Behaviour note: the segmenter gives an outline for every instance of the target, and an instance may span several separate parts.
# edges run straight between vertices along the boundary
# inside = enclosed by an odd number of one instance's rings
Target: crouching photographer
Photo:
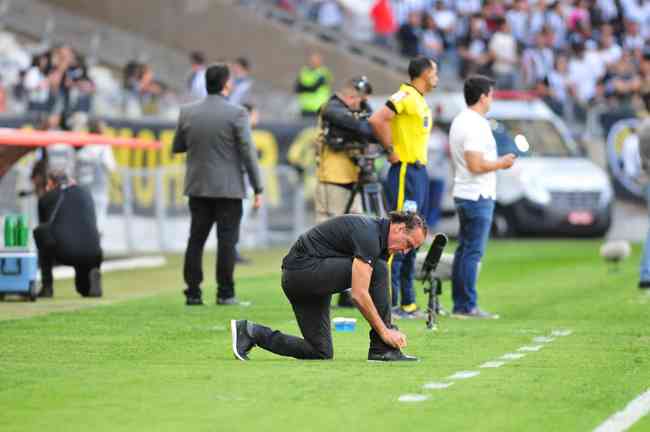
[[[375,139],[370,125],[367,120],[370,114],[370,110],[365,100],[373,90],[365,77],[358,77],[350,80],[323,105],[319,112],[319,121],[320,133],[317,140],[317,183],[315,197],[316,223],[320,223],[332,217],[344,214],[353,189],[359,179],[359,169],[356,156],[363,153],[368,141]],[[361,196],[356,196],[349,210],[350,213],[362,213]]]

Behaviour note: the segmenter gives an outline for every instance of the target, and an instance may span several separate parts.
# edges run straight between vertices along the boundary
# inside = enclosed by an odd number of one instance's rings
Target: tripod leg
[[[347,202],[344,213],[346,214],[350,213],[351,208],[358,193],[362,192],[362,190],[358,184],[354,186],[354,187]],[[367,212],[366,211],[365,207],[365,203],[363,199],[363,194],[362,197],[362,201],[363,213]]]
[[[382,188],[380,182],[373,182],[364,185],[361,192],[364,204],[364,212],[370,211],[370,213],[379,217],[385,217],[387,214]]]
[[[429,286],[424,290],[428,294],[427,311],[427,320],[426,325],[427,329],[433,329],[435,324],[435,290],[431,281],[428,281]]]

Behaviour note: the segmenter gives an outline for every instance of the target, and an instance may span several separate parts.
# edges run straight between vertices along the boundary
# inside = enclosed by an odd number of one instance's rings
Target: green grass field
[[[599,241],[491,241],[478,288],[483,308],[502,314],[499,321],[463,321],[442,317],[439,332],[427,332],[423,321],[399,321],[409,338],[408,352],[422,358],[416,364],[378,364],[366,362],[368,326],[358,312],[332,310],[332,316],[353,316],[359,319],[356,332],[334,334],[335,361],[297,361],[254,350],[248,364],[234,360],[230,348],[229,319],[248,318],[291,333],[299,334],[292,312],[279,287],[279,264],[283,250],[249,253],[256,265],[238,269],[238,296],[254,303],[249,307],[215,307],[213,283],[204,288],[205,307],[186,308],[182,300],[181,258],[172,255],[166,268],[104,274],[105,299],[95,300],[78,299],[69,280],[55,286],[55,298],[34,303],[0,302],[0,431],[400,431],[590,431],[650,387],[650,295],[637,290],[639,247],[617,272],[610,272],[598,255]],[[551,335],[555,329],[573,332],[497,369],[479,369],[479,365],[533,344],[534,337]],[[446,378],[458,371],[481,371],[479,375],[442,390],[423,390],[427,382],[452,382]],[[402,394],[425,394],[430,399],[417,403],[397,402]],[[650,431],[650,415],[634,424],[633,431]],[[206,280],[213,277],[214,256],[205,257]],[[449,284],[444,285],[443,304],[450,307]],[[418,287],[421,306],[426,301]]]

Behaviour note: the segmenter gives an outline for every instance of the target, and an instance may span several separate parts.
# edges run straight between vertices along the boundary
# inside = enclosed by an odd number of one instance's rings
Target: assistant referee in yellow
[[[402,84],[399,90],[391,96],[383,107],[375,112],[369,120],[375,134],[388,153],[388,160],[391,164],[385,187],[386,195],[390,210],[419,212],[426,215],[428,204],[427,147],[433,120],[431,110],[423,96],[436,87],[438,82],[437,64],[429,58],[417,57],[410,61],[408,69],[410,82]],[[404,255],[396,254],[392,257],[391,273],[392,305],[396,314],[402,317],[413,317],[418,310],[415,300],[413,281],[415,273],[415,250],[411,251]]]

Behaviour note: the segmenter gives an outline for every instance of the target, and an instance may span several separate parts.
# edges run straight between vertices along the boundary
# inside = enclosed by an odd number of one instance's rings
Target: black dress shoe
[[[639,288],[642,289],[650,289],[650,281],[640,281],[638,285]]]
[[[200,291],[197,293],[198,292],[193,292],[187,289],[183,291],[183,292],[186,297],[186,305],[189,306],[203,305],[205,303],[203,303]]]
[[[369,352],[368,357],[368,361],[420,361],[417,357],[404,354],[399,350],[389,350],[391,351],[379,352]]]
[[[245,361],[249,360],[248,354],[255,345],[253,339],[248,330],[248,320],[231,320],[231,328],[232,350],[235,357],[240,360]]]

